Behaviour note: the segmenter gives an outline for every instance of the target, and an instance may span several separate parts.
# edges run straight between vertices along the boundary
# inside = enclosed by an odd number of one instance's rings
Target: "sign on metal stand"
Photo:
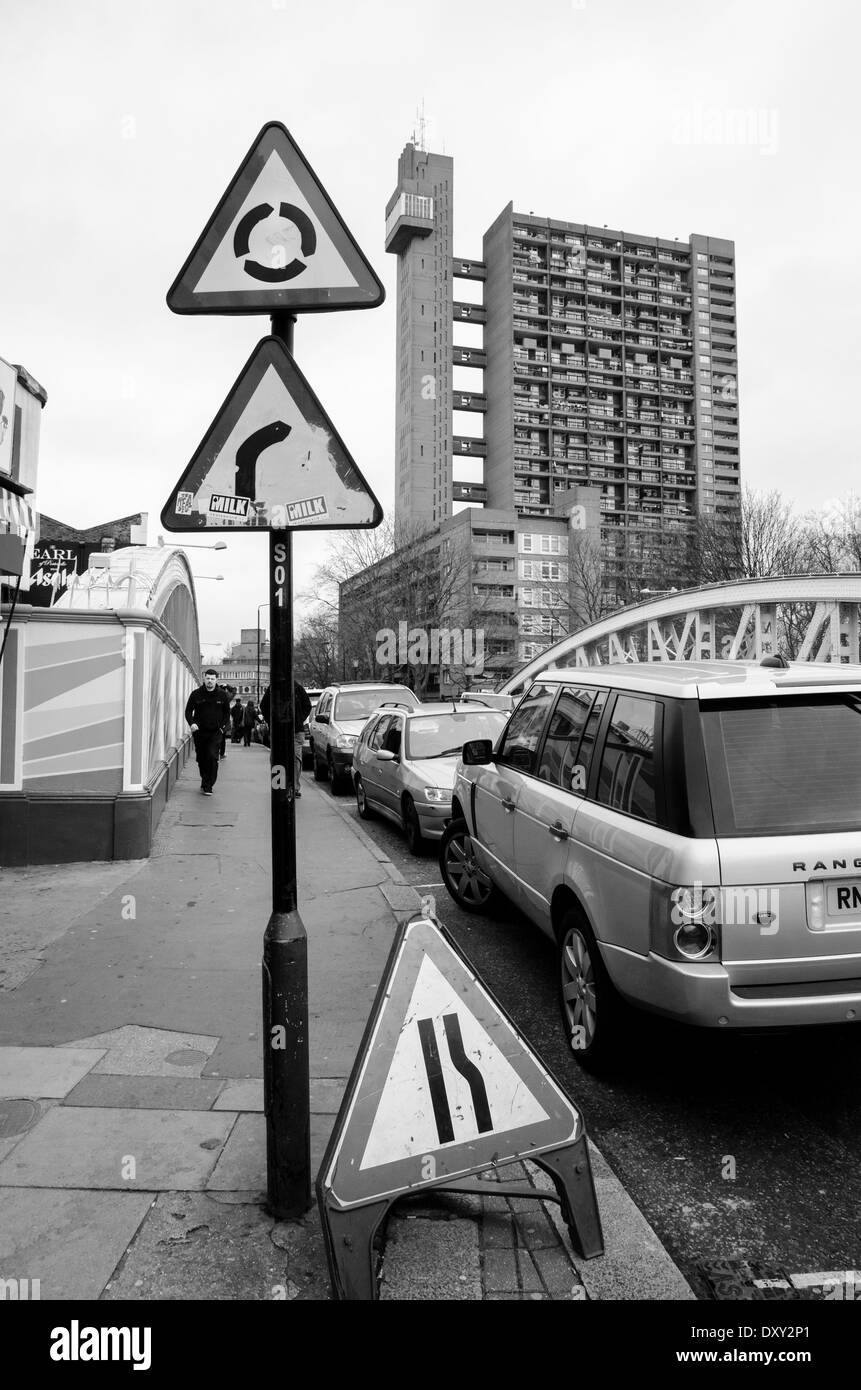
[[[292,355],[295,314],[377,306],[385,291],[308,163],[283,125],[274,121],[261,130],[168,294],[168,306],[178,313],[265,313],[271,315],[272,335],[258,343],[162,510],[162,524],[172,532],[259,529],[269,532],[269,584],[271,615],[270,728],[272,911],[265,931],[262,968],[263,986],[264,1103],[267,1128],[268,1209],[281,1220],[303,1214],[311,1206],[307,938],[298,908],[294,771],[292,531],[378,527],[383,511]]]
[[[558,1201],[573,1241],[584,1259],[602,1255],[604,1246],[582,1115],[475,972],[449,933],[429,914],[403,924],[394,941],[317,1180],[317,1193],[334,1292],[341,1299],[376,1299],[377,1285],[373,1253],[373,1237],[393,1201],[423,1188]],[[524,1183],[476,1182],[474,1174],[527,1158],[544,1169],[554,1181],[555,1194]]]

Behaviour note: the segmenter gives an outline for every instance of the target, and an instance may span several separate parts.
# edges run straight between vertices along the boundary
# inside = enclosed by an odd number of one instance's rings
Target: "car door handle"
[[[554,824],[547,827],[549,833],[556,838],[560,840],[567,840],[568,836],[568,832],[560,822]]]
[[[515,809],[515,803],[512,799],[504,798],[500,801],[506,813],[512,813]]]

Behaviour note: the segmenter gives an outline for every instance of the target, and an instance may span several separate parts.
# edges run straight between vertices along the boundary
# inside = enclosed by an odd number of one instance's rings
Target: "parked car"
[[[313,758],[310,734],[310,723],[322,693],[320,689],[306,687],[306,692],[311,703],[311,710],[302,728],[303,742],[302,761],[303,769],[309,769],[313,763]]]
[[[440,846],[441,874],[454,900],[469,911],[481,911],[501,892],[558,943],[561,1012],[569,1042],[581,1063],[598,1066],[618,1049],[629,1003],[701,1027],[732,1029],[857,1021],[861,1016],[861,667],[792,663],[769,657],[765,662],[641,663],[550,671],[537,678],[513,712],[495,748],[489,740],[466,743],[456,777],[451,817]]]
[[[442,703],[424,704],[415,709],[394,709],[390,706],[378,710],[365,725],[353,753],[353,779],[359,816],[368,820],[376,811],[403,827],[411,853],[421,854],[425,839],[439,839],[451,812],[451,797],[456,767],[464,742],[474,739],[495,739],[506,724],[506,714],[474,704]]]
[[[353,751],[358,737],[371,714],[385,701],[413,709],[421,703],[408,687],[381,683],[347,682],[325,688],[308,722],[315,780],[322,781],[329,777],[332,793],[336,795],[348,787],[351,779]]]

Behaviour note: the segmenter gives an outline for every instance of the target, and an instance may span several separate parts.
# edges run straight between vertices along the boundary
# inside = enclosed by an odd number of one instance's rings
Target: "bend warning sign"
[[[445,931],[425,918],[406,923],[395,944],[320,1174],[319,1182],[342,1209],[477,1171],[579,1141],[583,1134],[582,1116],[510,1020],[480,982]]]
[[[384,301],[384,289],[319,180],[283,124],[274,122],[264,125],[167,295],[168,306],[176,313],[312,312],[376,307]]]
[[[376,527],[382,519],[381,507],[292,356],[278,339],[270,337],[258,344],[160,514],[163,524],[168,531],[219,530],[241,528],[266,530]]]

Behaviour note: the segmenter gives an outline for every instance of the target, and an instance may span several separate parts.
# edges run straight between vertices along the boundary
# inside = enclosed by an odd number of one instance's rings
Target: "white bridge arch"
[[[520,669],[499,690],[515,696],[543,671],[563,666],[592,666],[612,662],[643,661],[760,659],[777,653],[800,661],[858,663],[861,659],[861,573],[823,576],[790,576],[721,583],[664,595],[641,604],[627,606],[552,645]]]

